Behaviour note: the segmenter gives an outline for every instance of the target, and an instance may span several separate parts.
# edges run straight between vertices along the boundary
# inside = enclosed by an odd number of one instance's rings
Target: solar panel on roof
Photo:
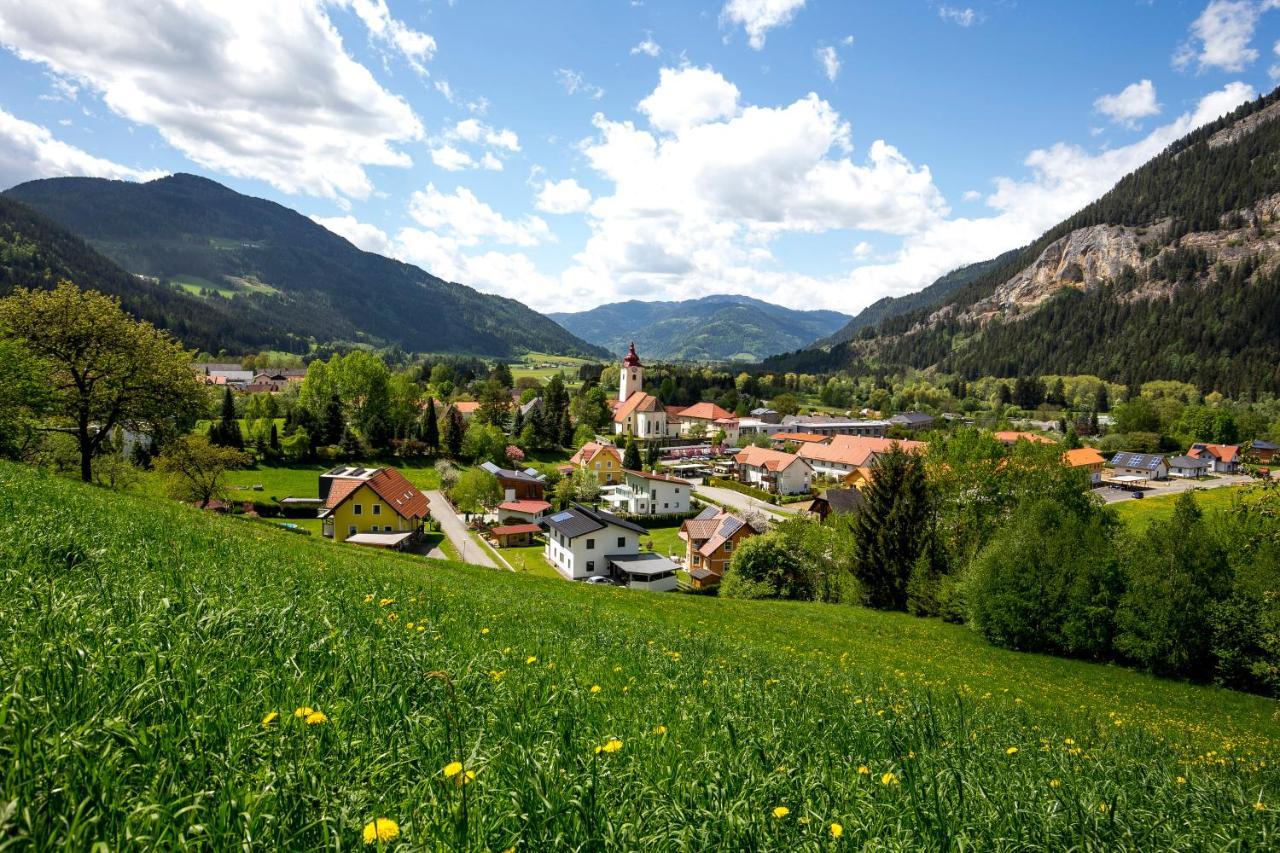
[[[552,516],[550,520],[557,523],[561,523],[570,519],[574,516],[570,511],[565,511]]]

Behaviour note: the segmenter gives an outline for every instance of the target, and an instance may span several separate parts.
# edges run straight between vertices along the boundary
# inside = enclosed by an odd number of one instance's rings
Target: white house
[[[1185,455],[1168,458],[1169,476],[1174,477],[1196,479],[1206,476],[1210,472],[1211,464],[1207,459]]]
[[[643,527],[603,511],[592,509],[574,502],[567,510],[547,516],[544,520],[547,530],[544,558],[564,577],[571,580],[582,580],[597,576],[611,577],[615,572],[610,565],[610,557],[633,557],[639,554],[639,541],[648,533]]]
[[[1165,480],[1169,474],[1169,463],[1163,455],[1130,453],[1121,452],[1114,456],[1111,463],[1113,467],[1113,480],[1124,482],[1135,482],[1141,480]]]
[[[625,470],[620,484],[602,487],[602,498],[615,511],[632,515],[651,515],[684,514],[690,512],[690,495],[693,487],[689,481],[654,472]]]
[[[743,449],[735,456],[738,478],[741,482],[769,491],[784,495],[801,494],[809,491],[814,471],[808,462],[796,455],[770,449],[751,446]]]

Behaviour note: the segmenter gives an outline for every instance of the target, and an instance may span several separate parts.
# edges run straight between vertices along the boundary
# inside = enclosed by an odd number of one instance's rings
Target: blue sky
[[[1096,0],[1092,2],[779,0],[596,0],[523,2],[367,0],[280,0],[207,4],[126,0],[0,1],[0,187],[37,177],[83,174],[142,181],[172,171],[191,171],[300,210],[363,247],[419,264],[437,275],[521,300],[541,310],[579,310],[623,298],[674,299],[734,291],[793,306],[854,311],[876,299],[918,289],[949,270],[1029,241],[1190,129],[1273,87],[1280,72],[1280,0]]]

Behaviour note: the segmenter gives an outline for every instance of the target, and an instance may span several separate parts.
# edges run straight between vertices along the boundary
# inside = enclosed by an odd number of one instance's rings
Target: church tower
[[[643,389],[643,367],[636,352],[634,342],[631,342],[628,354],[623,359],[621,367],[620,390],[619,401],[624,402],[634,393]]]

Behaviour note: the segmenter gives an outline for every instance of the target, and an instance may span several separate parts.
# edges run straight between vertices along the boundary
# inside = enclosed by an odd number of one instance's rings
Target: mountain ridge
[[[742,295],[716,294],[687,300],[669,301],[630,300],[602,305],[584,312],[554,312],[547,315],[576,335],[622,356],[632,341],[649,358],[677,361],[754,361],[816,341],[849,321],[849,316],[833,311],[793,309]]]
[[[244,195],[208,178],[180,173],[141,184],[94,178],[54,178],[27,182],[8,189],[3,195],[28,205],[76,235],[129,272],[182,286],[183,281],[207,303],[225,297],[247,303],[245,313],[285,332],[292,350],[304,350],[314,343],[350,342],[400,346],[410,351],[453,352],[505,357],[527,350],[597,357],[606,354],[516,300],[480,292],[464,285],[443,280],[415,266],[364,251],[300,213],[275,202]],[[224,296],[207,295],[212,288],[225,289]]]

